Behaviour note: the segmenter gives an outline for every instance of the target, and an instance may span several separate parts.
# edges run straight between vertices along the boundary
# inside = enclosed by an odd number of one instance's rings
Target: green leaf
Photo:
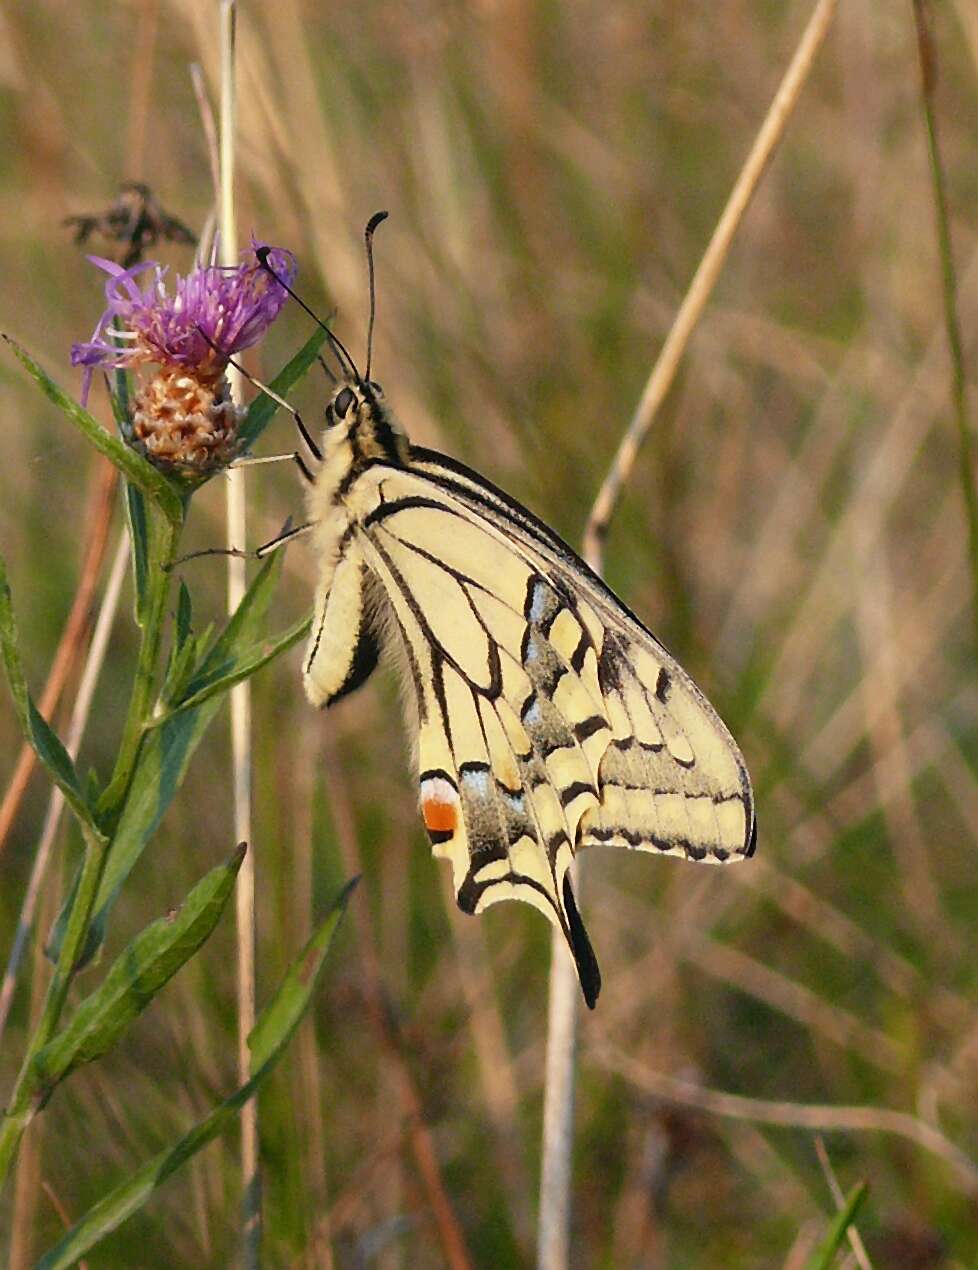
[[[193,637],[191,626],[192,617],[190,596],[185,584],[180,581],[173,643],[160,694],[160,701],[169,706],[182,699],[186,685],[193,673],[199,651],[199,641]],[[155,719],[152,726],[159,725]]]
[[[285,396],[310,368],[327,337],[326,331],[318,327],[311,337],[271,382],[270,387],[280,396]],[[238,430],[238,436],[243,449],[250,448],[268,425],[280,406],[265,393],[260,393],[252,402]]]
[[[269,640],[261,641],[239,655],[232,666],[215,672],[209,676],[202,671],[186,688],[185,694],[175,702],[163,722],[187,710],[195,708],[215,696],[225,692],[237,683],[249,678],[309,634],[312,616],[305,616],[285,631]]]
[[[109,970],[100,986],[79,1005],[67,1027],[38,1053],[33,1066],[45,1092],[45,1101],[57,1084],[82,1065],[96,1059],[111,1049],[130,1025],[168,981],[206,941],[222,915],[246,852],[243,843],[224,864],[213,869],[193,888],[177,912],[158,919],[138,934]]]
[[[168,718],[145,735],[115,832],[97,896],[93,923],[79,963],[84,966],[96,953],[104,937],[108,916],[118,893],[152,837],[181,784],[196,749],[222,703],[222,696],[212,696],[200,705]],[[260,636],[260,630],[282,565],[273,556],[257,574],[238,607],[202,663],[201,672],[207,676],[232,672],[239,656],[253,648]],[[51,956],[57,958],[65,923],[64,908],[58,919],[50,941]]]
[[[116,367],[113,374],[114,388],[110,387],[109,396],[115,420],[121,432],[126,436],[131,430],[131,406],[130,377],[129,372],[123,368]],[[122,329],[118,318],[113,320],[113,328],[117,331]]]
[[[179,585],[175,629],[175,642],[178,649],[184,645],[190,636],[192,627],[192,604],[190,594],[185,582],[181,580]]]
[[[207,653],[201,671],[208,673],[216,666],[228,661],[232,661],[244,644],[245,636],[255,639],[255,629],[267,611],[284,562],[281,553],[275,553],[266,560],[256,575],[240,603]]]
[[[133,485],[127,483],[125,492],[126,496],[126,509],[132,548],[136,622],[140,627],[144,627],[147,591],[149,547],[149,528],[144,497],[143,493]]]
[[[328,950],[334,928],[360,878],[353,878],[344,888],[334,903],[334,911],[321,925],[292,963],[275,996],[259,1017],[247,1041],[251,1054],[250,1070],[254,1081],[277,1060],[305,1012]]]
[[[76,816],[96,838],[102,838],[73,762],[60,739],[37,710],[28,690],[21,662],[17,629],[5,563],[0,556],[0,647],[17,714],[25,737],[62,792]]]
[[[847,1234],[848,1229],[854,1222],[868,1194],[868,1185],[865,1181],[859,1183],[850,1193],[844,1205],[835,1218],[823,1242],[807,1263],[806,1270],[830,1270],[834,1258]]]
[[[263,1012],[251,1036],[253,1074],[248,1081],[175,1144],[154,1157],[91,1208],[37,1264],[34,1270],[65,1270],[143,1206],[167,1179],[234,1121],[241,1108],[263,1084],[279,1060],[289,1040],[312,1001],[338,921],[342,915],[354,882],[345,888],[318,929],[292,965],[275,997]]]
[[[190,711],[154,730],[144,739],[124,806],[112,842],[97,898],[91,928],[79,961],[80,968],[94,957],[103,941],[109,913],[122,886],[153,836],[183,781],[194,753],[221,704],[220,698],[195,711]],[[56,960],[60,950],[66,913],[63,908],[50,939],[50,956]]]
[[[137,452],[101,426],[96,419],[61,389],[16,341],[5,335],[4,338],[18,358],[49,398],[92,443],[96,449],[112,462],[130,482],[152,498],[174,525],[182,525],[184,510],[183,500],[165,476]]]

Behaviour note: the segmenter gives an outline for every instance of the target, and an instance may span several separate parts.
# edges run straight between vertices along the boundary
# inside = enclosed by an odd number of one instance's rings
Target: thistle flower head
[[[71,364],[86,367],[82,400],[86,400],[95,367],[130,369],[152,364],[159,368],[156,374],[142,381],[133,402],[132,436],[149,457],[162,465],[207,470],[232,458],[237,416],[224,376],[230,358],[259,341],[280,312],[288,293],[259,262],[256,253],[261,244],[254,242],[236,267],[203,266],[175,279],[171,292],[166,285],[166,268],[151,260],[127,268],[95,255],[90,260],[108,274],[105,309],[89,341],[72,345]],[[295,257],[283,249],[273,248],[267,257],[272,270],[290,284],[295,274]]]

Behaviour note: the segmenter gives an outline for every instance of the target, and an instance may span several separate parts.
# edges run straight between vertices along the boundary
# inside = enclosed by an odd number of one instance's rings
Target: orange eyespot
[[[425,826],[429,832],[448,833],[453,833],[457,826],[457,805],[430,798],[422,801],[422,813]]]

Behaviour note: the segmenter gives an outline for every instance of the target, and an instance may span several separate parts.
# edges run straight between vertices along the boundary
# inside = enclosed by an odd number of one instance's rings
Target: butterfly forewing
[[[579,845],[606,841],[719,862],[752,852],[754,819],[750,784],[743,758],[725,726],[695,684],[655,638],[561,540],[523,508],[458,464],[423,451],[413,476],[436,484],[446,512],[470,511],[475,528],[514,556],[508,571],[510,609],[515,609],[525,580],[520,658],[542,691],[578,732],[592,731],[591,756],[598,759],[599,806],[583,815]],[[464,541],[446,530],[441,553],[448,566],[478,571],[478,566],[458,561],[454,543]],[[475,578],[486,589],[497,588],[506,563],[495,561],[495,569]],[[547,663],[538,653],[541,636],[559,660]],[[466,560],[479,560],[478,543],[467,542]]]

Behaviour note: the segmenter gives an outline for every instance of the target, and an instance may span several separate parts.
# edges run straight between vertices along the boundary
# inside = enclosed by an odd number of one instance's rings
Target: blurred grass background
[[[717,872],[623,852],[589,854],[586,910],[606,982],[597,1012],[582,1021],[573,1239],[575,1267],[799,1266],[834,1208],[809,1132],[717,1118],[649,1096],[614,1058],[756,1099],[906,1109],[978,1157],[978,1031],[974,939],[978,915],[978,728],[965,535],[911,6],[844,3],[619,510],[606,553],[607,577],[711,694],[743,746],[759,793],[760,848],[751,864]],[[373,367],[411,437],[469,461],[577,543],[598,485],[810,10],[809,4],[557,5],[543,0],[320,6],[306,0],[253,0],[240,8],[240,226],[298,254],[301,291],[358,355],[367,329],[362,225],[379,206],[392,211],[377,240],[379,307]],[[459,916],[419,824],[394,683],[384,676],[324,719],[303,701],[296,653],[255,683],[259,990],[272,988],[337,884],[362,867],[361,921],[346,924],[323,996],[261,1101],[269,1265],[440,1266],[442,1256],[410,1153],[400,1085],[405,1055],[475,1265],[532,1262],[549,931],[536,913],[509,904],[476,921]],[[41,3],[0,13],[2,324],[67,385],[69,343],[87,336],[103,305],[100,278],[71,244],[63,217],[108,206],[123,179],[146,179],[168,209],[199,230],[212,202],[207,152],[188,67],[199,60],[213,88],[215,14],[193,2]],[[36,1123],[28,1242],[38,1254],[116,1180],[170,1140],[234,1085],[233,931],[227,921],[111,1057],[74,1077]],[[34,689],[43,683],[76,585],[95,459],[8,356],[0,374],[6,457],[0,469],[0,526]],[[873,1189],[860,1224],[876,1266],[972,1266],[978,1253],[976,1189],[944,1160],[897,1136],[852,1132],[825,1138],[843,1190],[865,1177]],[[233,845],[225,727],[215,727],[116,912],[108,953],[173,904]],[[237,1256],[236,1146],[227,1140],[209,1150],[88,1260],[91,1266],[224,1266]],[[967,354],[973,347],[978,288],[975,139],[978,8],[961,0],[937,11],[938,97]],[[37,775],[0,860],[0,954],[7,955],[47,796]],[[114,753],[135,642],[123,611],[81,759],[105,772]],[[292,472],[260,467],[248,477],[253,543],[271,538],[302,497]],[[372,951],[406,1041],[400,1060],[379,1038],[365,1001]],[[301,543],[288,549],[279,627],[309,606],[314,565]],[[186,566],[200,623],[222,611],[225,575],[219,559]],[[222,541],[223,495],[217,480],[195,499],[187,549]],[[308,319],[292,308],[274,330],[255,369],[270,375],[309,334]],[[5,1091],[23,1047],[31,994],[25,979],[0,1056]],[[0,780],[12,771],[20,741],[12,710],[0,705]],[[326,387],[310,376],[295,404],[314,421]],[[294,445],[283,417],[261,442],[264,453]],[[56,907],[65,870],[54,869],[46,911]]]

